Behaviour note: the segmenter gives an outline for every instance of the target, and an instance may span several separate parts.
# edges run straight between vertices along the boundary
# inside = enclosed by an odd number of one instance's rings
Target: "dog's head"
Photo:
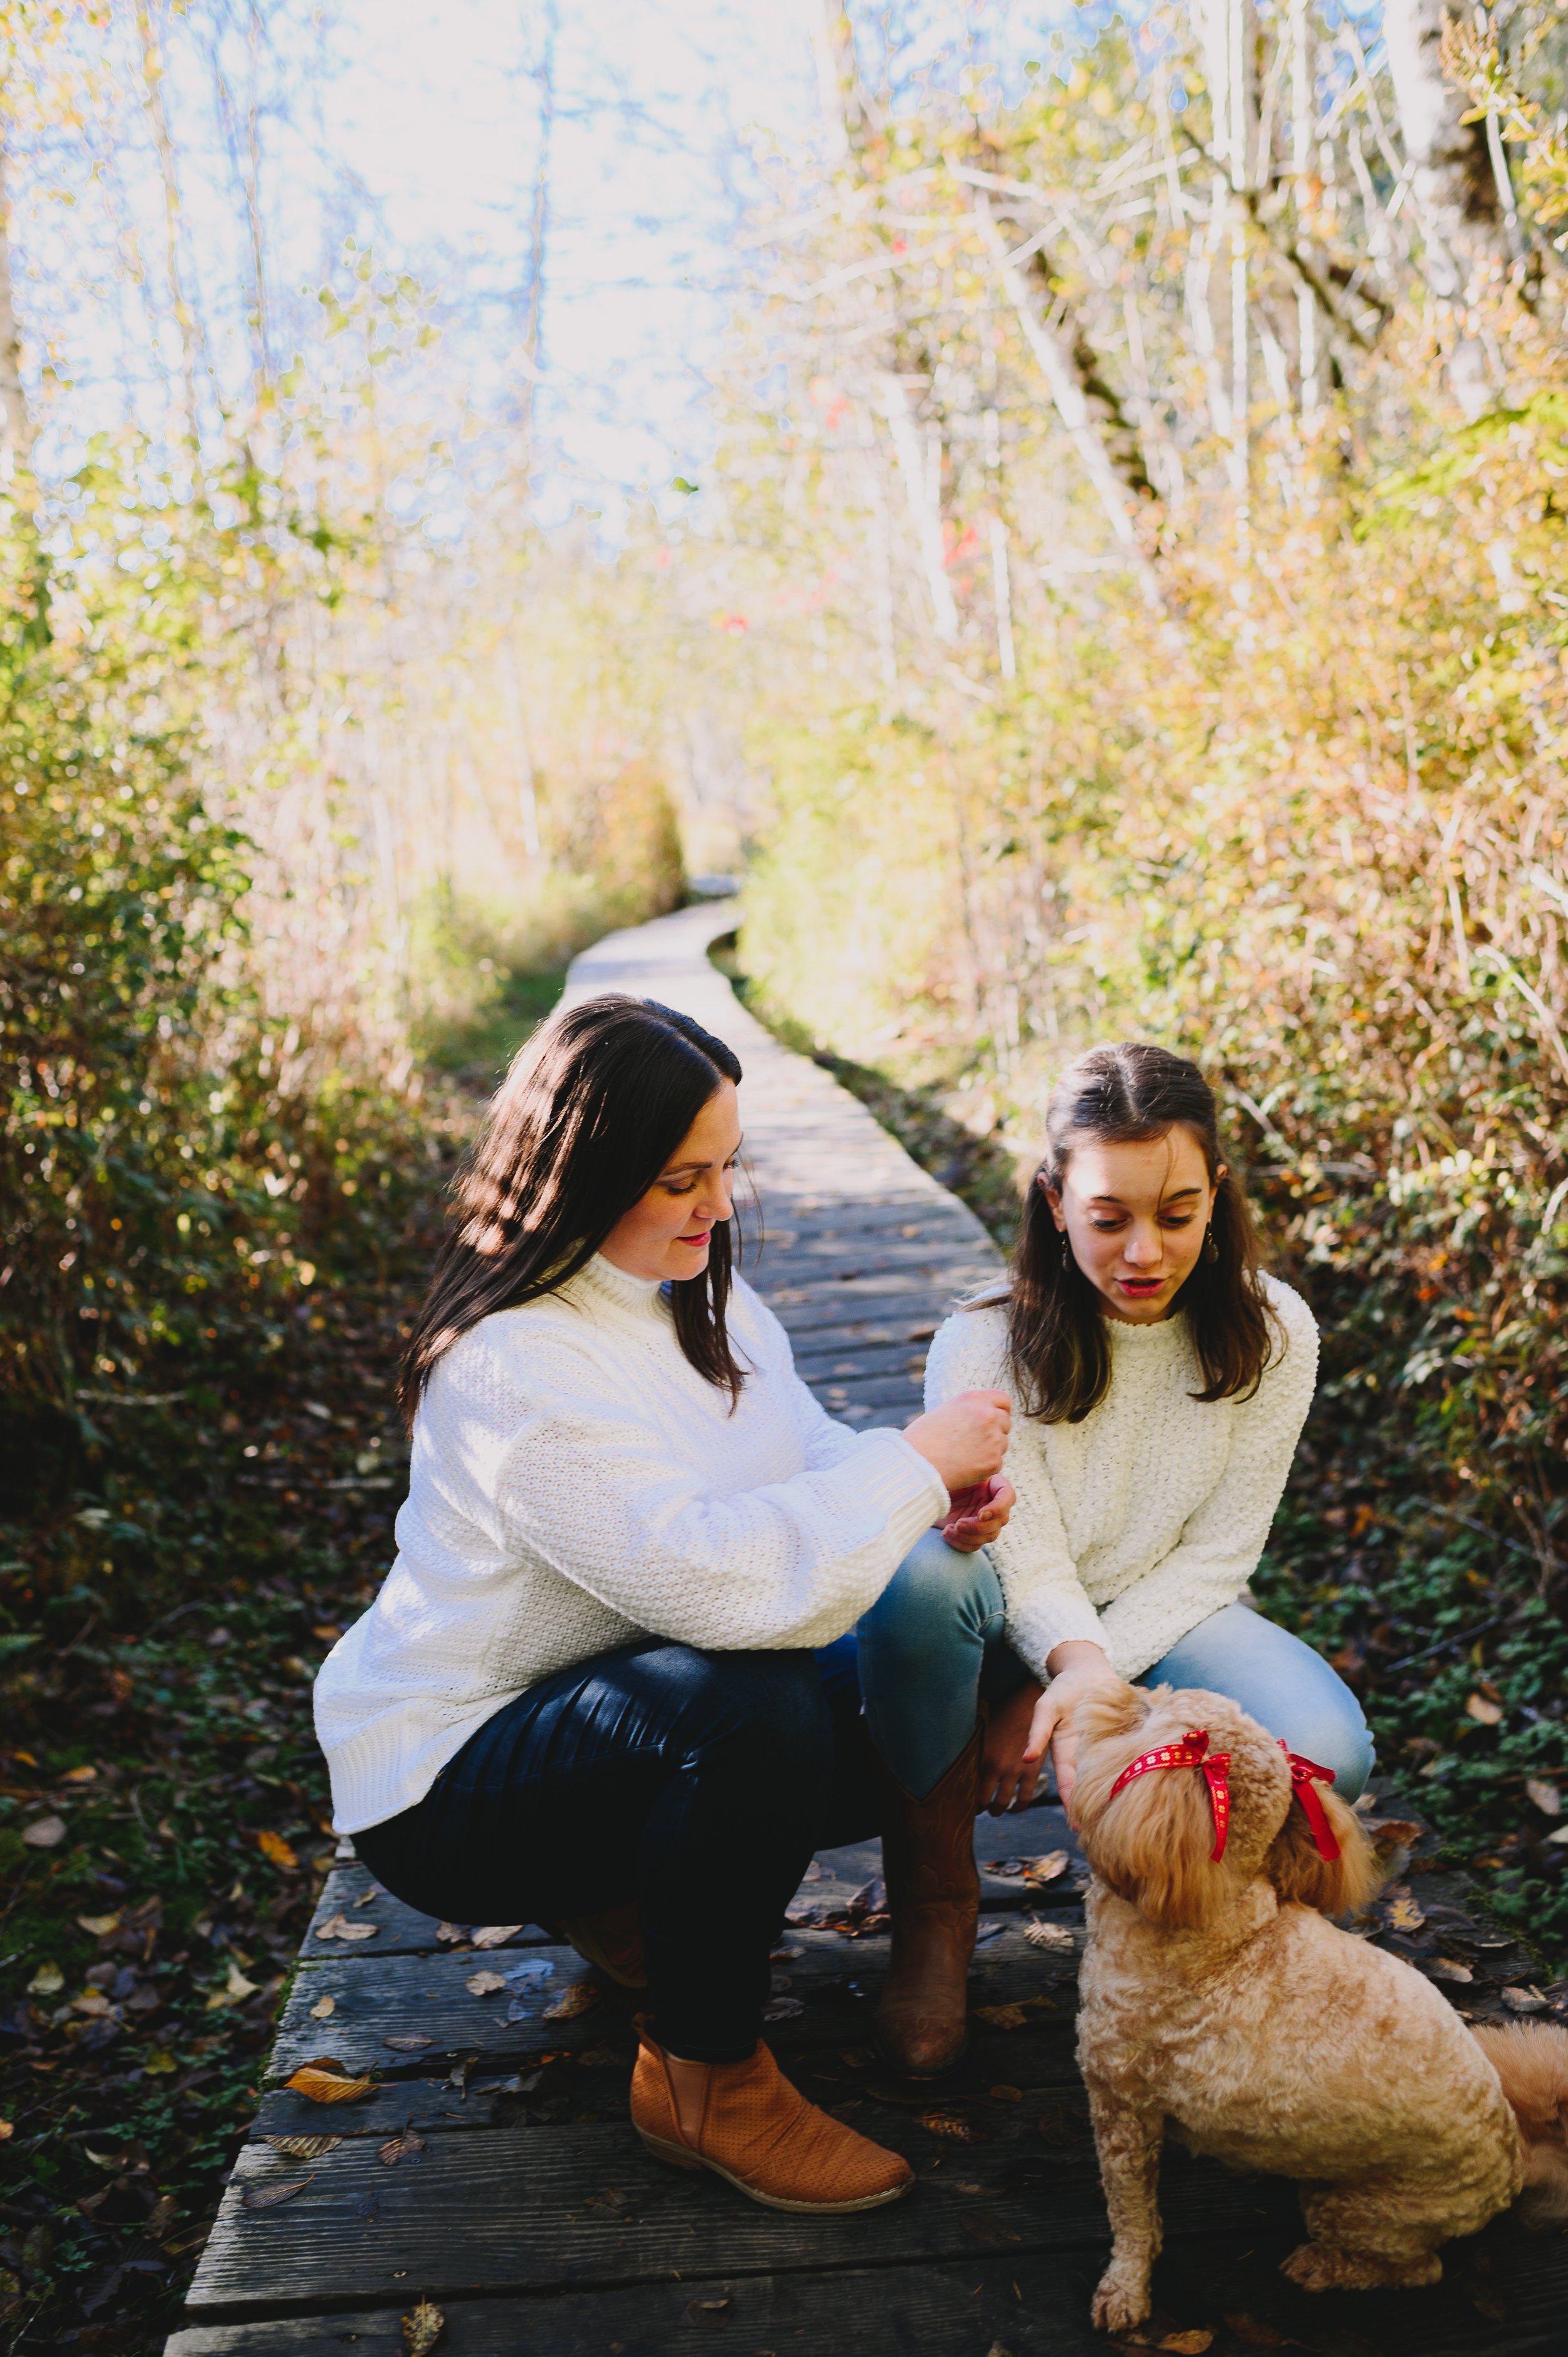
[[[1071,1806],[1090,1862],[1106,1883],[1162,1929],[1202,1930],[1258,1875],[1266,1876],[1282,1897],[1334,1915],[1364,1902],[1380,1879],[1370,1844],[1355,1814],[1321,1781],[1309,1785],[1324,1821],[1318,1828],[1311,1800],[1299,1799],[1291,1762],[1277,1740],[1226,1697],[1197,1689],[1122,1689],[1086,1696],[1077,1714],[1077,1777]],[[1138,1764],[1164,1752],[1192,1764]]]

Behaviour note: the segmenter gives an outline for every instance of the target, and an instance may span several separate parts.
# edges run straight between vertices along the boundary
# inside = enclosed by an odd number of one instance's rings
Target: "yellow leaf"
[[[322,1996],[318,2002],[309,2009],[311,2018],[317,2019],[325,2019],[330,2017],[335,2009],[335,1998],[329,1994]]]
[[[293,2136],[268,2136],[261,2139],[287,2157],[301,2160],[311,2160],[323,2157],[344,2140],[340,2136],[330,2135],[306,2135]]]
[[[421,2300],[413,2311],[402,2319],[402,2335],[406,2357],[429,2357],[444,2328],[445,2320],[444,2312],[427,2300]]]
[[[142,2064],[144,2073],[149,2075],[161,2075],[172,2072],[178,2067],[176,2058],[167,2049],[155,2048],[146,2054]]]
[[[1466,1700],[1466,1710],[1470,1718],[1479,1724],[1489,1727],[1498,1725],[1503,1717],[1502,1706],[1478,1693],[1472,1693]]]
[[[15,2133],[14,2123],[0,2116],[0,2142],[10,2139]]]
[[[57,1995],[64,1986],[64,1975],[59,1964],[51,1960],[40,1964],[27,1985],[27,1994],[46,1997]]]
[[[122,1920],[118,1912],[95,1916],[79,1916],[77,1920],[79,1926],[93,1937],[104,1937],[119,1928]]]
[[[1213,2330],[1200,2328],[1167,2334],[1156,2344],[1161,2351],[1176,2352],[1176,2357],[1199,2357],[1211,2347],[1214,2338]]]
[[[308,2064],[300,2067],[286,2083],[288,2087],[316,2103],[333,2104],[358,2100],[371,2090],[374,2083],[369,2075],[351,2079]]]
[[[296,1854],[283,1837],[270,1828],[257,1832],[256,1838],[258,1846],[268,1861],[281,1869],[287,1870],[296,1868],[298,1864]]]
[[[90,1782],[96,1780],[98,1773],[97,1767],[87,1765],[67,1771],[60,1780],[65,1784],[78,1784]]]
[[[577,2018],[596,2007],[602,2000],[604,1992],[592,1982],[585,1979],[571,1985],[554,2005],[546,2008],[542,2018],[550,2021],[567,2021]]]

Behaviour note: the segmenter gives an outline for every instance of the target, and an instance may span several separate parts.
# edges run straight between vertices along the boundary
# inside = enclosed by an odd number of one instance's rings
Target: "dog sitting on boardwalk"
[[[1365,1903],[1380,1880],[1365,1831],[1312,1763],[1294,1758],[1232,1702],[1208,1692],[1125,1689],[1083,1706],[1072,1808],[1094,1876],[1080,1986],[1079,2048],[1114,2243],[1093,2307],[1096,2325],[1125,2330],[1149,2315],[1151,2266],[1161,2247],[1156,2176],[1167,2126],[1188,2147],[1240,2169],[1295,2177],[1309,2237],[1283,2263],[1284,2272],[1306,2289],[1431,2284],[1441,2276],[1440,2244],[1479,2229],[1527,2187],[1535,2215],[1568,2216],[1568,2031],[1541,2026],[1468,2030],[1441,1995],[1409,1964],[1336,1928],[1326,1917]]]

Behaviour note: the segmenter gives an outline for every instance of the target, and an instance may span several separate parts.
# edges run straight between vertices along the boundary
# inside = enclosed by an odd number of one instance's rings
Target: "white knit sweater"
[[[681,1351],[660,1286],[628,1275],[599,1257],[558,1294],[482,1319],[436,1366],[414,1424],[409,1496],[397,1519],[398,1555],[374,1603],[335,1645],[315,1684],[316,1727],[329,1765],[337,1830],[350,1834],[392,1817],[424,1797],[442,1767],[501,1705],[562,1669],[648,1632],[706,1650],[814,1648],[841,1637],[876,1598],[916,1538],[948,1509],[941,1479],[897,1432],[854,1432],[829,1418],[794,1372],[788,1336],[744,1281],[731,1294],[730,1329],[748,1377],[737,1406],[694,1371]]]
[[[1134,1679],[1208,1616],[1236,1599],[1261,1557],[1315,1387],[1318,1334],[1309,1308],[1290,1287],[1268,1276],[1262,1280],[1284,1333],[1253,1397],[1203,1405],[1190,1396],[1203,1383],[1185,1315],[1145,1326],[1107,1318],[1112,1372],[1107,1394],[1082,1422],[1046,1424],[1015,1412],[1005,1470],[1018,1495],[1008,1526],[991,1549],[1006,1601],[1008,1641],[1039,1677],[1055,1645],[1082,1638],[1101,1643],[1122,1675]],[[1013,1389],[1005,1352],[1006,1309],[999,1304],[954,1314],[936,1335],[925,1378],[928,1407],[973,1387]]]

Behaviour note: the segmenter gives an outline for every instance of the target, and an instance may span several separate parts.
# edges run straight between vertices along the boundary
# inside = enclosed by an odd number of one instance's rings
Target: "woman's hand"
[[[915,1419],[905,1430],[904,1438],[933,1466],[952,1497],[989,1480],[1000,1471],[1008,1442],[1012,1403],[1006,1392],[973,1390],[959,1394],[951,1400]]]
[[[1016,1499],[1013,1485],[1001,1476],[950,1495],[949,1514],[940,1525],[944,1541],[957,1552],[971,1554],[990,1544],[1005,1525]]]
[[[1033,1799],[1043,1757],[1043,1749],[1030,1756],[1026,1749],[1031,1737],[1033,1717],[1044,1692],[1037,1681],[1031,1680],[986,1712],[980,1779],[980,1806],[993,1814],[1028,1808]]]
[[[1038,1773],[1038,1764],[1049,1748],[1061,1804],[1071,1821],[1071,1792],[1076,1777],[1075,1756],[1077,1738],[1074,1721],[1077,1707],[1090,1692],[1107,1686],[1120,1687],[1121,1682],[1101,1646],[1090,1641],[1069,1641],[1054,1648],[1046,1661],[1051,1682],[1036,1703],[1023,1758]]]

